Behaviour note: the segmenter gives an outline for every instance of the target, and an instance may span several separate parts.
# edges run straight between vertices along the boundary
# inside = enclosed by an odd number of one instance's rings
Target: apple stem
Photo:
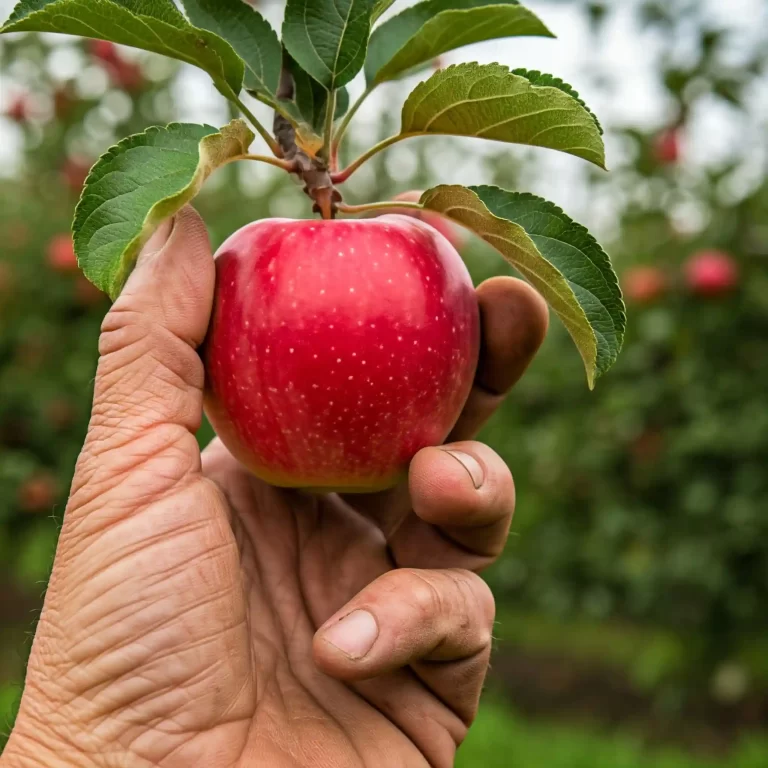
[[[243,103],[237,96],[233,101],[247,118],[255,129],[265,141],[275,157],[279,158],[283,157],[283,151],[278,143],[269,133],[255,116]]]
[[[232,158],[232,161],[239,160],[247,160],[265,163],[279,168],[289,173],[297,172],[297,165],[295,160],[288,160],[270,156],[251,154],[246,154]]]
[[[417,210],[423,210],[424,206],[418,202],[395,201],[388,201],[357,205],[348,205],[340,202],[336,207],[339,212],[347,214],[357,214],[383,210],[390,211],[395,208],[399,208]]]
[[[354,116],[363,103],[376,87],[376,85],[370,85],[363,93],[353,104],[348,111],[335,133],[332,144],[332,160],[336,158],[338,154],[339,148],[347,130]]]
[[[404,139],[410,137],[410,134],[397,134],[382,141],[369,149],[344,169],[338,172],[331,174],[331,181],[335,184],[343,183],[361,166],[368,160],[379,152]]]
[[[320,153],[320,158],[325,161],[327,166],[331,163],[332,150],[333,128],[334,119],[336,108],[336,90],[331,90],[328,94],[325,119],[324,133],[323,137],[324,141],[323,147]]]

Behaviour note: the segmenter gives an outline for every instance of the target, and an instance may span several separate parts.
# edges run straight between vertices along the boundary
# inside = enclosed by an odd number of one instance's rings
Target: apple
[[[78,269],[77,259],[75,254],[74,245],[72,237],[69,233],[55,235],[50,241],[48,245],[47,254],[48,263],[51,268],[59,272],[72,272]]]
[[[93,39],[88,41],[89,49],[93,57],[107,64],[113,65],[120,60],[120,56],[117,47],[114,43],[104,40]]]
[[[665,275],[658,267],[646,266],[637,266],[626,271],[622,284],[623,291],[628,300],[636,304],[643,305],[652,303],[660,298],[667,291],[667,280]]]
[[[50,510],[57,498],[57,486],[53,477],[48,472],[40,472],[24,482],[18,490],[18,503],[22,510],[28,512],[38,512]]]
[[[61,172],[65,185],[74,193],[79,195],[83,188],[91,166],[92,165],[82,158],[72,157],[68,157],[62,167]]]
[[[737,287],[739,282],[739,267],[729,254],[716,250],[708,250],[693,254],[684,265],[684,273],[687,286],[695,295],[707,297],[717,297],[729,293]]]
[[[439,214],[431,211],[410,210],[402,208],[393,208],[389,210],[383,212],[409,216],[418,219],[428,224],[442,234],[452,245],[456,250],[460,250],[466,245],[467,235],[463,229]],[[422,195],[421,191],[408,191],[395,196],[394,201],[413,202],[418,202]]]
[[[122,61],[122,60],[110,67],[110,75],[114,84],[126,91],[131,92],[136,92],[142,89],[146,81],[141,67],[138,63],[131,61]]]
[[[230,237],[216,253],[217,288],[211,322],[203,353],[206,369],[205,411],[217,433],[236,458],[258,476],[273,485],[329,491],[370,492],[392,487],[404,474],[412,457],[423,447],[442,443],[455,423],[472,386],[479,350],[479,311],[471,278],[459,254],[438,231],[415,218],[386,214],[372,219],[303,221],[272,219],[251,223]]]
[[[5,112],[6,116],[15,122],[20,124],[25,123],[31,118],[32,112],[32,107],[29,97],[22,95],[15,98],[7,108]]]
[[[676,128],[668,128],[657,135],[655,139],[653,148],[655,157],[657,162],[662,165],[674,165],[678,163],[681,157],[681,144],[679,130]]]

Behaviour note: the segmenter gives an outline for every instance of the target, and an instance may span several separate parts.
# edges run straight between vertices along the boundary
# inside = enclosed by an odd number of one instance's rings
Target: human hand
[[[152,239],[124,290],[104,321],[91,424],[77,467],[46,600],[34,642],[18,721],[0,763],[5,768],[21,766],[246,768],[250,766],[334,768],[448,768],[475,715],[489,657],[494,607],[490,591],[476,574],[502,552],[513,510],[514,490],[509,470],[490,448],[470,440],[525,369],[544,337],[548,318],[544,302],[524,282],[496,277],[477,289],[485,335],[477,383],[447,446],[422,450],[412,461],[408,485],[368,497],[314,496],[272,488],[245,473],[217,440],[201,456],[194,436],[202,417],[203,366],[196,351],[206,332],[213,298],[214,266],[203,222],[188,207]]]

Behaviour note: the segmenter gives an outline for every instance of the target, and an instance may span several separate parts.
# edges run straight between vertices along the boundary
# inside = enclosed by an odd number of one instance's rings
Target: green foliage
[[[468,45],[486,40],[519,36],[554,36],[537,16],[514,0],[427,0],[411,7],[382,24],[371,36],[365,66],[366,78],[369,84],[377,84],[400,77],[429,62],[441,54]]]
[[[281,46],[276,34],[267,21],[254,9],[241,0],[183,0],[183,5],[193,25],[216,34],[229,42],[245,64],[245,87],[263,97],[276,100],[280,76]]]
[[[755,739],[744,742],[732,757],[720,759],[696,758],[677,750],[646,747],[640,739],[627,734],[607,735],[595,730],[528,722],[517,716],[507,707],[491,699],[485,701],[481,707],[478,719],[458,754],[456,768],[508,768],[512,766],[534,766],[544,768],[763,768],[768,747],[764,740]]]
[[[140,251],[163,220],[172,216],[196,196],[206,179],[223,164],[246,153],[254,136],[242,121],[236,120],[220,131],[210,127],[174,123],[165,128],[150,128],[144,133],[127,138],[108,151],[91,170],[75,215],[75,245],[79,264],[85,274],[94,284],[113,298],[118,296],[134,265]]]
[[[507,192],[496,187],[438,186],[424,193],[421,200],[425,208],[438,212],[469,228],[495,249],[528,280],[536,287],[568,329],[585,363],[589,385],[612,365],[619,353],[624,333],[625,317],[620,290],[606,255],[584,228],[577,225],[555,206],[533,196]]]
[[[617,279],[606,253],[584,227],[576,223],[554,204],[530,194],[507,192],[497,187],[470,187],[494,216],[514,222],[523,228],[544,258],[564,275],[577,301],[587,318],[596,344],[595,376],[601,376],[615,363],[623,342],[626,322],[625,309]]]
[[[0,33],[27,31],[54,32],[102,39],[158,53],[198,66],[208,72],[222,93],[236,94],[241,90],[244,74],[244,65],[231,46],[215,34],[191,26],[170,2],[161,4],[132,2],[117,3],[112,0],[50,0],[46,3],[35,0],[21,0],[6,24],[0,27]]]
[[[328,90],[333,90],[349,83],[360,70],[364,64],[371,23],[371,13],[370,0],[287,0],[283,27],[283,44],[296,62],[310,75]]]
[[[569,153],[590,161],[603,168],[605,164],[605,151],[599,128],[591,113],[569,92],[560,87],[538,86],[525,77],[514,74],[505,66],[494,64],[484,65],[471,63],[454,65],[434,74],[411,93],[403,107],[401,135],[441,134],[473,137],[549,148]]]

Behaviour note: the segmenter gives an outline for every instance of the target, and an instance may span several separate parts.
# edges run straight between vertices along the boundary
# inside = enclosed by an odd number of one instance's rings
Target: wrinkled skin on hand
[[[213,294],[214,268],[204,224],[189,207],[152,239],[124,291],[104,321],[91,425],[77,468],[50,584],[32,652],[20,713],[1,766],[245,768],[249,766],[335,768],[448,768],[475,715],[489,656],[494,609],[492,595],[476,573],[493,561],[504,545],[514,506],[513,480],[500,458],[484,445],[469,441],[523,371],[544,337],[548,317],[541,299],[521,281],[496,278],[477,289],[485,335],[478,381],[448,446],[423,450],[413,461],[407,485],[381,495],[316,497],[272,488],[249,476],[217,441],[200,455],[194,435],[201,421],[203,368],[196,350],[207,329]]]

